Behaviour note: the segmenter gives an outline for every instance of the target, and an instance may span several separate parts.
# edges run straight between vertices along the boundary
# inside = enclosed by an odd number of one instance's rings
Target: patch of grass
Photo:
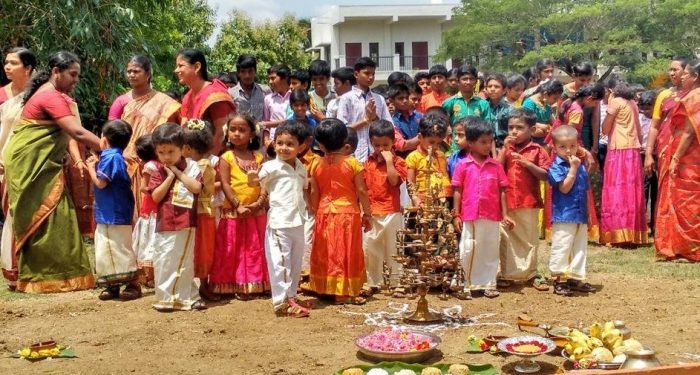
[[[618,248],[606,249],[589,254],[588,261],[588,272],[592,274],[597,273],[615,273],[629,275],[642,276],[650,278],[656,278],[686,280],[700,280],[700,265],[692,263],[682,263],[663,261],[657,261],[653,247],[646,247],[631,250]]]
[[[657,261],[653,247],[647,247],[635,249],[605,248],[607,247],[589,245],[587,264],[587,272],[589,276],[601,273],[614,274],[622,274],[635,277],[655,279],[688,280],[700,280],[700,264]],[[548,263],[550,246],[546,241],[541,241],[538,263],[538,272],[543,275],[549,275]]]
[[[26,299],[32,299],[43,298],[45,295],[23,293],[15,292],[9,290],[5,282],[4,278],[0,277],[0,301],[6,301]]]

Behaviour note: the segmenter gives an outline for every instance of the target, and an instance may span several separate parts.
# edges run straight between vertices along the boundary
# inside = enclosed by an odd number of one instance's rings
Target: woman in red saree
[[[224,128],[228,120],[235,112],[235,105],[226,85],[222,82],[216,79],[209,81],[205,56],[201,51],[194,49],[182,49],[177,54],[175,71],[180,83],[188,86],[189,90],[183,97],[181,112],[181,122],[184,126],[190,119],[201,119],[209,122],[214,128],[211,154],[217,156],[223,151]],[[221,298],[215,294],[211,293],[208,282],[209,274],[214,255],[213,250],[216,246],[202,246],[204,234],[208,233],[215,237],[216,231],[215,218],[204,215],[199,215],[197,225],[200,240],[195,240],[195,267],[197,271],[195,275],[201,281],[200,293],[205,299],[217,301]]]
[[[688,62],[685,58],[674,58],[669,66],[668,75],[673,86],[660,92],[657,97],[652,114],[652,120],[649,131],[645,154],[644,168],[647,175],[651,175],[655,173],[654,168],[656,163],[655,159],[658,155],[660,149],[667,146],[672,132],[670,124],[670,115],[680,103],[680,101],[687,92],[683,87],[681,78]]]
[[[670,125],[671,133],[669,143],[659,147],[659,196],[657,209],[655,245],[657,256],[668,260],[681,259],[693,261],[700,261],[700,200],[700,60],[687,64],[682,76],[682,87],[690,90],[671,114]]]
[[[208,76],[206,59],[201,51],[194,49],[182,49],[177,54],[175,71],[180,83],[189,87],[189,91],[183,96],[181,111],[181,123],[185,124],[189,119],[202,119],[210,122],[215,127],[214,140],[214,147],[210,153],[219,156],[223,146],[223,129],[230,116],[234,114],[236,109],[232,98],[228,92],[228,87],[222,82],[216,79],[209,81]]]

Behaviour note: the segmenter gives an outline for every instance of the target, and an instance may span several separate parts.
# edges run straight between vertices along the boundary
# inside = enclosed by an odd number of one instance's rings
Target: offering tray
[[[520,336],[512,337],[501,341],[496,345],[500,351],[519,356],[524,359],[515,365],[515,370],[520,373],[535,373],[541,370],[541,366],[531,359],[539,355],[548,353],[554,350],[556,346],[552,340],[537,336]]]
[[[381,351],[373,348],[369,348],[366,342],[373,335],[383,330],[380,330],[359,336],[356,340],[355,343],[360,353],[365,357],[370,360],[378,362],[387,361],[394,361],[410,363],[419,363],[428,360],[436,354],[438,345],[441,343],[440,337],[431,333],[418,331],[406,330],[416,336],[430,343],[427,347],[419,349],[411,349],[403,351]]]

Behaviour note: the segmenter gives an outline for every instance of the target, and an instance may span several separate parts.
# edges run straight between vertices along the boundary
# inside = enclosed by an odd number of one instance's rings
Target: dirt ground
[[[377,328],[363,324],[364,316],[346,314],[342,311],[365,312],[387,311],[389,302],[416,303],[378,295],[363,306],[334,306],[321,302],[307,319],[275,318],[267,298],[245,302],[230,301],[200,312],[157,313],[150,306],[155,301],[151,292],[140,300],[129,302],[99,302],[97,290],[64,294],[23,298],[0,298],[0,352],[7,353],[0,358],[0,374],[96,374],[153,373],[176,374],[331,374],[338,369],[365,362],[358,358],[353,338]],[[482,322],[506,322],[508,326],[479,326],[441,331],[442,343],[440,347],[442,357],[432,361],[492,364],[506,374],[513,373],[514,357],[464,353],[467,337],[472,334],[517,334],[516,319],[519,314],[526,313],[534,319],[557,325],[587,325],[594,321],[623,319],[633,331],[633,337],[657,351],[659,359],[666,364],[690,361],[679,353],[700,353],[700,286],[697,278],[677,279],[619,272],[599,272],[590,274],[590,281],[601,289],[595,295],[566,298],[528,288],[510,288],[495,300],[480,298],[465,302],[454,299],[443,301],[432,295],[430,301],[434,307],[462,306],[464,315],[473,316],[486,313],[496,314]],[[18,347],[49,338],[73,347],[80,358],[50,360],[34,363],[9,357]],[[565,360],[556,354],[538,357],[546,373],[553,373]],[[676,265],[680,267],[693,267],[692,272],[700,272],[696,265]]]

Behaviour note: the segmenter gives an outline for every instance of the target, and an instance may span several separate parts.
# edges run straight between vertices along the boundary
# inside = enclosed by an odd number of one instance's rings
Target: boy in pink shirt
[[[465,277],[464,295],[465,299],[471,299],[471,290],[481,290],[487,298],[495,298],[500,294],[496,289],[496,280],[499,264],[500,222],[509,230],[514,227],[514,222],[508,217],[505,196],[505,189],[508,185],[508,180],[502,165],[490,156],[494,135],[493,130],[489,123],[481,119],[474,119],[466,128],[466,137],[469,144],[470,154],[458,162],[452,181],[454,189],[454,225],[457,230],[461,230],[460,248],[460,261]]]

